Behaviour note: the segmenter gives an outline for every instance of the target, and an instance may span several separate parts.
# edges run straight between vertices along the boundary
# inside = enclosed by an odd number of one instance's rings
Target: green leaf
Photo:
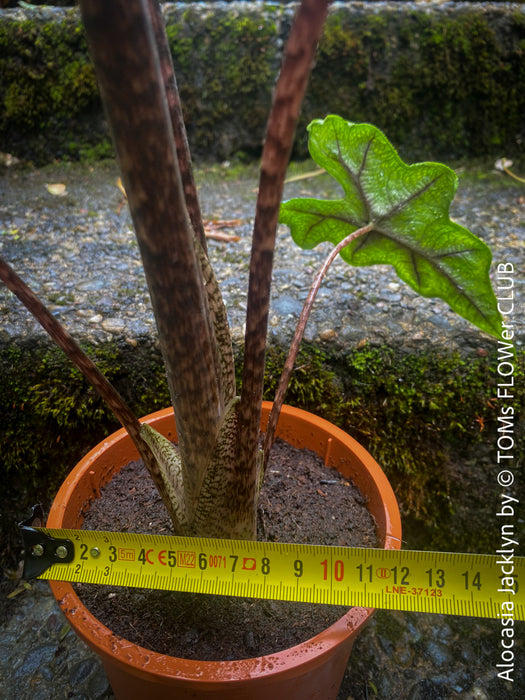
[[[293,239],[299,246],[309,249],[326,240],[336,245],[351,233],[370,224],[372,229],[358,237],[342,250],[341,255],[350,265],[391,264],[401,279],[423,296],[441,298],[457,313],[481,329],[497,337],[501,337],[501,319],[489,276],[492,255],[488,246],[468,230],[449,219],[449,208],[458,184],[456,175],[447,166],[435,163],[405,164],[382,132],[369,124],[353,124],[337,116],[329,116],[322,120],[315,120],[309,126],[309,148],[313,159],[339,182],[344,192],[344,198],[337,200],[323,200],[308,198],[288,200],[281,205],[280,221],[290,226]]]

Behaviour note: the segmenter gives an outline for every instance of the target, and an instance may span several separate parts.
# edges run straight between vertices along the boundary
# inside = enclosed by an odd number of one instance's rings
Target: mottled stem
[[[374,227],[372,223],[351,233],[335,246],[323,263],[312,283],[297,324],[296,328],[275,396],[266,431],[263,449],[265,457],[264,462],[266,466],[269,453],[273,444],[276,427],[299,349],[314,302],[322,282],[329,268],[339,253],[348,245],[358,237],[367,233]]]
[[[313,64],[317,45],[321,35],[329,4],[328,0],[303,0],[295,17],[286,46],[281,72],[275,89],[272,107],[268,122],[263,152],[253,235],[246,319],[245,351],[240,410],[240,433],[242,437],[240,467],[255,474],[255,458],[258,440],[262,394],[263,390],[265,357],[273,257],[280,205],[286,171],[293,143],[297,121]]]
[[[207,242],[193,170],[191,155],[183,115],[181,103],[163,16],[158,0],[148,0],[148,6],[157,48],[171,122],[186,207],[194,233],[207,259]],[[235,391],[233,355],[231,349],[231,337],[225,308],[213,269],[206,260],[200,263],[207,281],[208,295],[208,303],[210,312],[209,331],[210,338],[214,338],[215,354],[215,369],[218,381],[221,411],[231,399]],[[231,361],[226,368],[226,356]],[[200,250],[196,251],[200,260]]]
[[[150,0],[81,0],[80,7],[98,82],[111,128],[151,297],[175,415],[182,460],[186,470],[184,480],[193,499],[198,493],[210,452],[213,448],[224,408],[217,379],[216,353],[207,299],[195,246],[195,239],[185,201],[166,90],[152,24]]]
[[[150,449],[143,439],[140,434],[140,423],[131,410],[117,391],[44,304],[11,267],[7,262],[0,258],[0,278],[26,307],[101,397],[130,436],[145,464],[176,526],[177,520],[156,461]]]
[[[175,75],[171,54],[166,34],[164,21],[158,0],[148,0],[149,10],[159,55],[160,64],[172,126],[187,210],[195,233],[204,251],[207,252],[207,244],[197,191],[193,175],[192,161],[183,117],[182,108]]]

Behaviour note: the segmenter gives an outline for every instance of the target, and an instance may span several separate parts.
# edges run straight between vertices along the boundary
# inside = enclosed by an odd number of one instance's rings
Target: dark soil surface
[[[333,623],[347,611],[343,607],[160,591],[83,584],[75,586],[82,600],[98,619],[119,635],[144,647],[169,655],[202,660],[232,660],[274,653],[309,639]],[[268,541],[297,542],[349,546],[377,546],[374,521],[366,508],[365,500],[356,487],[334,470],[326,468],[316,453],[296,449],[278,440],[273,449],[259,504],[259,538]],[[131,462],[104,488],[100,498],[93,502],[84,522],[84,529],[130,531],[163,534],[170,531],[170,522],[162,503],[141,462]]]

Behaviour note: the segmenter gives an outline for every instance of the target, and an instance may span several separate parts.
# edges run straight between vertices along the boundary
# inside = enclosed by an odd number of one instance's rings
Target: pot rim
[[[105,660],[127,667],[142,668],[145,674],[191,681],[200,680],[206,685],[206,680],[226,682],[284,673],[307,663],[322,664],[324,659],[341,640],[357,633],[375,611],[371,608],[351,607],[346,614],[325,630],[307,641],[274,654],[232,661],[199,661],[168,656],[146,649],[117,636],[89,612],[82,603],[69,582],[50,582],[52,591],[66,617],[80,637]],[[354,479],[354,471],[363,473],[357,484],[369,499],[369,507],[376,520],[379,536],[385,549],[399,549],[401,545],[401,523],[398,505],[389,482],[380,467],[364,448],[345,432],[325,420],[303,410],[284,405],[276,435],[299,447],[305,446],[292,426],[299,420],[306,424],[309,442],[313,441],[318,446],[310,446],[331,466],[338,467],[340,445],[351,449],[358,464],[352,466],[346,475]],[[99,488],[106,483],[129,461],[139,456],[125,429],[120,429],[104,440],[83,457],[66,478],[58,492],[50,511],[47,523],[48,528],[78,528],[82,521],[82,513],[88,502],[99,494]],[[152,424],[165,435],[176,438],[172,407],[145,416],[141,421]],[[102,460],[106,462],[105,480],[98,482],[94,477],[94,465]],[[263,402],[262,428],[265,428],[272,402]],[[79,495],[79,489],[83,486],[83,495]]]

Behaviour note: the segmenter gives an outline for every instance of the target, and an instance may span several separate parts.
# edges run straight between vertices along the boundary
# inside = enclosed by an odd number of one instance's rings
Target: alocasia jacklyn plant
[[[178,449],[149,427],[141,425],[108,382],[7,263],[0,260],[0,277],[23,301],[104,398],[133,439],[168,508],[176,533],[215,537],[256,538],[256,510],[258,495],[284,394],[314,297],[328,268],[339,253],[350,265],[392,264],[401,278],[422,295],[440,297],[455,311],[487,333],[500,336],[500,318],[488,275],[492,256],[487,246],[470,232],[449,220],[449,206],[458,183],[455,174],[445,166],[431,163],[406,166],[381,132],[369,124],[352,124],[334,115],[310,124],[309,145],[313,159],[339,182],[345,195],[339,200],[295,199],[281,204],[284,179],[299,111],[329,3],[325,0],[302,0],[291,29],[267,127],[256,208],[249,281],[242,390],[237,397],[230,332],[218,284],[209,261],[174,74],[161,15],[156,0],[113,0],[80,0],[81,12],[114,140],[154,310],[178,431]],[[335,246],[312,284],[281,379],[262,450],[258,441],[273,253],[278,219],[291,228],[293,239],[305,249],[327,240]]]

